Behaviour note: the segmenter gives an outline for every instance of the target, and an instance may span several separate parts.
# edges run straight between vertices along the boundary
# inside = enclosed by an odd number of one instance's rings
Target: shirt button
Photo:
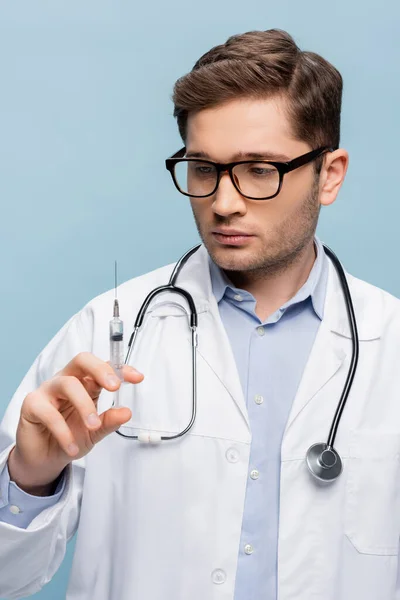
[[[214,584],[223,584],[226,580],[226,573],[221,569],[216,569],[212,572],[211,577]]]
[[[250,474],[251,479],[256,480],[259,478],[259,471],[257,469],[253,469]]]
[[[254,549],[252,545],[250,544],[246,544],[244,548],[244,550],[247,555],[251,555],[253,553]]]
[[[236,463],[239,459],[239,453],[237,449],[233,447],[230,447],[226,452],[226,456],[227,460],[231,463]]]
[[[256,327],[258,328],[256,329],[259,336],[264,336],[265,334],[265,330],[263,326],[258,326],[260,327]]]
[[[11,505],[9,508],[10,512],[15,515],[20,513],[21,511],[18,506],[14,505]]]
[[[256,404],[261,405],[263,403],[264,399],[262,395],[255,395],[254,399],[256,403]]]
[[[234,296],[234,300],[239,301],[237,302],[241,302],[243,299],[243,298],[240,294],[235,294]]]

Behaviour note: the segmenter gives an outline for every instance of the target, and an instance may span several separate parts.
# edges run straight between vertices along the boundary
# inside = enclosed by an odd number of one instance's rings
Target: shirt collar
[[[322,320],[323,318],[328,272],[328,262],[321,241],[316,236],[314,240],[316,251],[316,259],[306,282],[291,299],[282,306],[280,310],[284,312],[288,307],[311,298],[312,307],[317,316]],[[249,300],[254,302],[254,297],[249,292],[235,287],[223,271],[209,258],[209,266],[213,293],[218,303],[223,299],[234,300],[237,295],[244,300]]]

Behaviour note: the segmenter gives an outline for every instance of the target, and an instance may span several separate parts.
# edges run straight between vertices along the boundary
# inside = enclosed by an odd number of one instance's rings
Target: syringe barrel
[[[123,324],[122,320],[118,318],[115,318],[110,321],[110,363],[120,376],[122,375],[118,372],[122,367],[124,363],[124,355],[123,332]]]
[[[110,340],[110,361],[112,366],[116,369],[121,369],[124,363],[124,354],[123,341],[114,341]]]

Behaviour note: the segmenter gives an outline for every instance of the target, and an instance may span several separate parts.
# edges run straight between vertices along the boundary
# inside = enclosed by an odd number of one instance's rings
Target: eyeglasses
[[[195,198],[204,198],[213,195],[217,189],[223,172],[228,172],[233,185],[242,196],[254,200],[265,200],[273,198],[281,191],[283,180],[285,174],[311,162],[326,152],[331,152],[334,148],[322,147],[311,151],[288,162],[279,162],[263,160],[253,160],[239,161],[225,164],[217,163],[207,160],[200,160],[196,158],[185,158],[186,147],[183,148],[166,160],[166,168],[171,174],[174,184],[180,193]]]

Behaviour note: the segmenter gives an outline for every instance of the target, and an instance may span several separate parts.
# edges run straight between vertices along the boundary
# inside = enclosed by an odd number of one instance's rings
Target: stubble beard
[[[223,256],[216,252],[213,244],[208,243],[207,237],[202,230],[200,223],[194,211],[193,212],[198,232],[213,262],[228,274],[241,273],[245,272],[255,279],[263,278],[283,272],[302,260],[303,256],[314,238],[320,212],[318,179],[316,176],[313,185],[309,193],[296,212],[280,223],[279,227],[273,234],[273,238],[264,238],[262,246],[253,255],[239,256],[236,248],[232,248],[230,253]],[[237,226],[233,222],[215,215],[215,226]]]

